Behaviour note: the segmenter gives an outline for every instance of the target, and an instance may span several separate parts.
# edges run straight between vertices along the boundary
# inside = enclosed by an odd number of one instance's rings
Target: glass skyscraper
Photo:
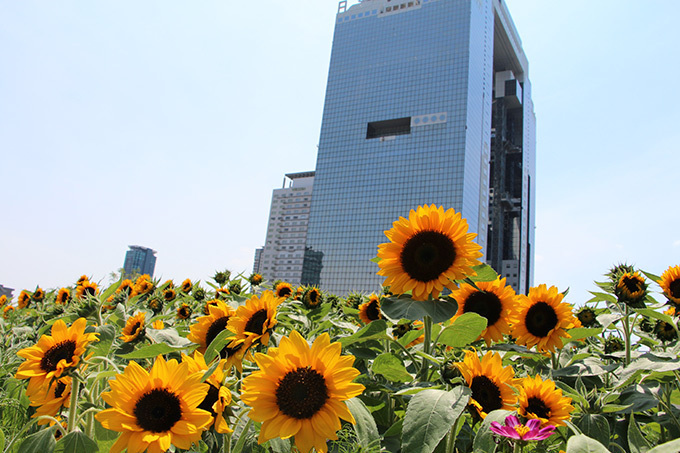
[[[128,251],[126,252],[124,264],[124,272],[127,274],[132,274],[136,273],[143,274],[147,274],[152,277],[154,272],[156,260],[156,251],[149,248],[135,245],[130,245]]]
[[[424,204],[435,204],[461,211],[486,255],[499,272],[508,269],[516,290],[524,291],[530,283],[533,227],[534,118],[526,60],[506,6],[498,0],[364,0],[348,8],[346,0],[339,3],[330,63],[306,245],[307,254],[314,258],[304,261],[315,269],[303,283],[319,285],[323,290],[338,293],[379,291],[383,278],[376,275],[379,266],[370,260],[376,256],[378,244],[387,241],[384,232],[401,216],[407,217],[410,210]],[[495,93],[496,72],[501,74],[503,93]],[[496,113],[496,103],[505,105],[502,115]],[[517,146],[510,151],[509,136]],[[517,168],[506,168],[506,160]],[[519,194],[514,189],[519,177]],[[488,247],[508,247],[499,251]]]

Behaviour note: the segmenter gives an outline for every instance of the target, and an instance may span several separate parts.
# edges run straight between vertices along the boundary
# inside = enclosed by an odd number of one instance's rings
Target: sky
[[[272,190],[281,186],[284,173],[314,170],[337,4],[336,0],[261,0],[257,2],[158,0],[72,1],[0,0],[0,284],[15,289],[56,288],[72,284],[81,274],[108,285],[110,273],[121,268],[128,245],[143,245],[157,250],[156,278],[205,280],[219,270],[250,274],[256,248],[264,244]],[[623,261],[659,275],[668,267],[680,264],[680,210],[670,196],[678,191],[680,120],[677,46],[680,35],[675,19],[680,15],[680,1],[665,0],[651,2],[506,0],[527,55],[537,122],[536,229],[534,282],[571,289],[566,301],[581,306],[610,267]]]

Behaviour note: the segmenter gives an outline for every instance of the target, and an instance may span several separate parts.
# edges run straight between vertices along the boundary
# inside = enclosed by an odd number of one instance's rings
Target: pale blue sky
[[[167,0],[145,1],[66,1],[0,0],[0,206],[4,215],[0,228],[0,284],[17,289],[69,285],[84,273],[106,284],[108,273],[122,266],[127,244],[145,245],[158,251],[157,277],[205,279],[221,268],[250,274],[254,250],[264,242],[272,189],[280,187],[284,172],[314,170],[337,1],[329,0],[236,2]],[[678,183],[680,128],[678,93],[680,31],[675,22],[680,13],[680,2],[507,0],[528,57],[537,119],[537,213],[535,282],[573,288],[567,300],[581,305],[596,280],[612,265],[623,260],[658,274],[670,265],[680,264],[680,213],[674,199]]]

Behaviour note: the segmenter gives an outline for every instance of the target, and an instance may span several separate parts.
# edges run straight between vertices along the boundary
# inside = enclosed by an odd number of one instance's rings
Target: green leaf
[[[292,451],[290,441],[290,439],[273,438],[268,442],[269,446],[272,450],[273,453],[288,453]]]
[[[424,335],[424,330],[422,329],[414,329],[409,331],[400,338],[398,340],[399,343],[405,347],[413,341]]]
[[[498,276],[497,272],[490,266],[486,264],[482,264],[471,267],[476,273],[476,275],[468,278],[474,282],[487,282],[496,280]]]
[[[95,438],[98,442],[105,441],[115,440],[119,436],[119,432],[109,430],[103,427],[99,421],[95,419],[95,426],[94,424],[95,432]]]
[[[443,330],[439,336],[439,342],[451,347],[464,347],[477,340],[483,331],[487,326],[487,319],[476,313],[471,312],[463,314],[459,317],[448,327]]]
[[[176,348],[162,343],[158,343],[145,346],[129,353],[119,356],[124,359],[132,359],[153,358],[155,357],[184,349],[185,348]]]
[[[178,348],[186,348],[191,346],[195,343],[193,343],[185,337],[180,336],[176,329],[172,328],[168,328],[160,330],[151,329],[147,330],[147,335],[156,343],[164,343],[171,346]]]
[[[402,362],[401,359],[394,354],[390,353],[384,353],[376,357],[372,365],[372,371],[376,374],[380,374],[390,381],[403,383],[412,381],[413,377],[408,372]]]
[[[491,453],[495,451],[497,445],[494,438],[494,433],[489,429],[492,422],[498,422],[504,425],[506,417],[513,414],[513,411],[498,409],[500,410],[495,410],[488,413],[477,432],[474,439],[473,448],[474,453]]]
[[[646,453],[651,447],[640,430],[640,429],[635,421],[634,413],[631,413],[627,432],[628,442],[631,453]]]
[[[20,446],[19,451],[23,453],[49,453],[53,452],[56,446],[56,442],[54,436],[55,427],[48,427],[26,437]]]
[[[412,453],[432,453],[441,440],[448,432],[465,408],[469,400],[471,393],[469,388],[461,386],[449,392],[443,390],[429,389],[420,392],[412,397],[407,407],[403,425],[402,440],[402,451]]]
[[[664,313],[660,313],[652,309],[646,308],[644,309],[637,309],[635,310],[637,313],[650,318],[655,319],[666,322],[674,327],[677,334],[678,330],[676,324],[671,316]]]
[[[608,446],[610,442],[610,427],[608,421],[603,415],[597,414],[585,414],[575,422],[579,429],[586,435],[596,440],[604,445]]]
[[[5,443],[5,438],[4,431],[0,429],[0,451],[4,451]]]
[[[367,450],[379,445],[380,437],[375,420],[371,413],[365,405],[360,399],[355,397],[350,399],[345,402],[356,422],[354,425],[354,429],[357,435],[357,439],[360,445]]]
[[[609,450],[598,441],[582,434],[570,437],[567,443],[566,453],[609,453]]]
[[[676,453],[680,451],[680,439],[676,439],[669,442],[659,445],[652,449],[647,452],[649,453]]]
[[[115,338],[116,332],[115,326],[110,324],[106,325],[98,326],[94,331],[99,334],[98,341],[91,346],[91,352],[96,356],[106,356],[109,352],[111,348],[112,343]]]
[[[576,341],[586,338],[599,335],[602,333],[603,329],[601,328],[584,328],[582,327],[578,328],[573,328],[566,331],[572,337],[564,340],[565,344],[569,342]]]
[[[611,303],[616,303],[617,301],[616,297],[611,294],[606,293],[589,291],[594,297],[586,302],[590,302],[605,301]]]
[[[70,453],[95,452],[100,450],[97,443],[86,435],[81,431],[74,431],[69,433],[59,441],[60,447],[63,447],[63,453]]]
[[[390,338],[386,335],[387,323],[385,320],[380,319],[370,323],[349,337],[343,337],[339,339],[339,341],[344,349],[349,345],[359,342],[376,339],[386,339]]]
[[[206,349],[204,356],[206,363],[213,362],[214,358],[218,356],[220,352],[226,345],[232,341],[230,337],[234,336],[234,333],[230,331],[225,329],[216,336],[211,342]]]
[[[427,314],[431,317],[434,323],[438,323],[448,320],[456,314],[457,310],[457,304],[455,301],[443,300],[437,300],[417,301],[406,295],[402,295],[397,297],[391,297],[384,300],[381,304],[381,311],[394,322],[403,318],[413,320],[422,320]]]

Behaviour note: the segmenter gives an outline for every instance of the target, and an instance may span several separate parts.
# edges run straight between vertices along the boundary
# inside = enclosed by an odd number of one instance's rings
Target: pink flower
[[[526,425],[522,425],[515,416],[512,415],[505,418],[505,427],[497,422],[492,422],[490,427],[491,431],[497,434],[511,439],[522,440],[522,441],[543,440],[553,434],[556,426],[550,425],[540,428],[542,422],[538,419],[532,419],[527,421]]]

